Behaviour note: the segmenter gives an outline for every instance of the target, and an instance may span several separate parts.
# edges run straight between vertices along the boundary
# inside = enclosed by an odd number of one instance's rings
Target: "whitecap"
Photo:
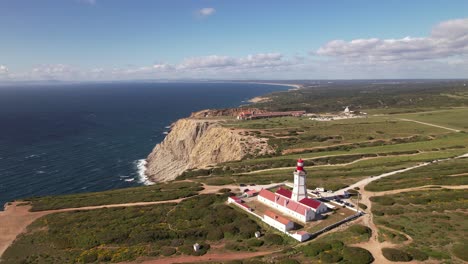
[[[46,171],[39,170],[35,172],[38,174],[44,174],[45,172]]]
[[[132,178],[130,179],[125,179],[124,181],[128,182],[132,182],[136,179]]]
[[[166,132],[164,132],[162,133],[166,135],[170,133],[168,131],[164,131]]]
[[[141,160],[136,160],[134,163],[136,167],[138,175],[138,181],[139,183],[143,183],[145,185],[151,185],[155,184],[145,175],[147,161],[144,159],[139,159]]]
[[[35,154],[31,154],[33,155],[26,156],[25,159],[27,159],[39,157],[39,155]]]

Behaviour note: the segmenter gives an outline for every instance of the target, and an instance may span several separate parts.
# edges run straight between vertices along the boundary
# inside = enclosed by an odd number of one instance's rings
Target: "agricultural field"
[[[468,202],[465,190],[452,190],[440,188],[434,188],[429,190],[421,191],[405,192],[393,195],[381,196],[371,198],[372,204],[372,211],[376,225],[385,227],[385,231],[380,234],[380,241],[388,240],[399,245],[396,249],[384,250],[384,256],[393,260],[407,261],[412,259],[423,261],[429,258],[444,262],[462,263],[468,260],[466,253],[467,240],[465,236],[467,227],[466,214]]]

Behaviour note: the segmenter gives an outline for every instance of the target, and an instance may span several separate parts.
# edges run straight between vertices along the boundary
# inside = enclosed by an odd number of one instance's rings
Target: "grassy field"
[[[416,135],[420,137],[447,133],[447,130],[416,123],[407,122],[394,119],[390,117],[378,116],[365,118],[342,120],[323,122],[309,120],[308,118],[297,118],[291,117],[229,122],[224,124],[225,126],[248,130],[243,133],[269,139],[269,144],[275,146],[279,150],[286,152],[291,149],[297,149],[323,147],[347,144],[361,142],[369,142],[383,140],[394,140],[402,138],[407,138]]]
[[[323,187],[327,189],[334,190],[340,189],[350,185],[366,177],[379,175],[388,172],[412,166],[422,162],[431,161],[437,159],[457,156],[468,152],[466,149],[454,149],[450,150],[445,150],[426,152],[408,155],[384,156],[372,157],[368,159],[364,159],[348,165],[314,166],[308,166],[306,161],[306,167],[308,174],[308,188]],[[226,172],[217,175],[215,171],[211,177],[193,178],[194,180],[211,184],[217,183],[219,184],[242,183],[248,184],[253,183],[262,184],[279,182],[292,180],[293,167],[289,167],[282,169],[276,169],[253,173],[245,174],[234,174]],[[296,160],[292,159],[288,161],[283,161],[285,165],[293,166]]]
[[[439,111],[434,111],[418,113],[407,114],[395,115],[395,117],[404,118],[415,120],[428,123],[444,126],[451,128],[468,131],[468,108],[458,108],[454,109]]]
[[[365,189],[369,191],[383,191],[406,188],[429,185],[468,185],[468,158],[462,158],[464,159],[459,159],[436,163],[423,167],[377,180],[367,185]]]
[[[164,204],[153,206],[118,208],[110,208],[87,211],[79,211],[53,214],[40,218],[28,227],[27,233],[21,235],[13,245],[5,253],[3,257],[6,263],[74,263],[117,262],[134,260],[141,256],[194,255],[200,255],[206,253],[212,243],[224,245],[225,250],[255,251],[258,247],[274,248],[279,244],[285,243],[282,237],[273,233],[260,240],[251,241],[255,232],[261,230],[260,226],[243,213],[224,204],[229,193],[225,195],[203,195],[187,199],[178,204]],[[192,245],[197,242],[203,245],[202,250],[196,253],[192,250]]]
[[[24,200],[32,203],[32,211],[39,211],[57,209],[110,204],[157,201],[169,200],[188,197],[198,194],[198,191],[202,190],[201,184],[190,182],[179,182],[175,183],[160,183],[149,186],[132,188],[118,189],[109,191],[92,193],[85,193],[69,195],[54,196],[38,197]]]
[[[408,245],[401,245],[399,255],[405,256],[405,254],[416,260],[425,260],[428,258],[433,258],[439,260],[450,260],[461,263],[460,258],[467,262],[468,260],[465,251],[460,250],[461,247],[466,249],[467,241],[465,236],[467,228],[466,215],[466,211],[468,208],[468,202],[465,190],[432,189],[428,191],[409,192],[388,196],[370,198],[373,202],[372,211],[375,217],[376,224],[398,231],[393,234],[401,232],[410,236],[414,240]],[[402,243],[406,240],[397,238],[391,242]]]

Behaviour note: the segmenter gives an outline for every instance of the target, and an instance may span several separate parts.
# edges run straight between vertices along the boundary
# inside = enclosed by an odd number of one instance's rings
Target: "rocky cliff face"
[[[173,125],[172,129],[163,142],[157,145],[147,159],[147,167],[146,174],[152,181],[166,181],[175,179],[180,174],[187,169],[201,168],[218,163],[223,162],[237,160],[241,159],[255,149],[258,154],[268,153],[273,151],[264,140],[249,136],[242,136],[239,131],[223,127],[216,121],[189,118],[179,120]]]

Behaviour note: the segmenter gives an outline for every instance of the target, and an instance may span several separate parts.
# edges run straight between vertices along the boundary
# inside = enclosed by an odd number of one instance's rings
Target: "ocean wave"
[[[125,182],[132,182],[136,179],[133,178],[129,178],[131,179],[124,179]]]
[[[155,184],[145,175],[147,161],[144,159],[139,159],[141,160],[137,160],[134,162],[136,166],[138,174],[138,181],[139,183],[143,183],[145,185],[151,185]]]

